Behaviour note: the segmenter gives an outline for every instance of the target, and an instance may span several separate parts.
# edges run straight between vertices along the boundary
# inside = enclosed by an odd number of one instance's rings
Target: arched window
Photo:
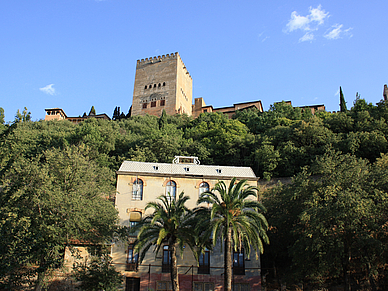
[[[209,191],[210,188],[208,183],[206,182],[202,182],[199,186],[199,195],[200,195],[205,192]]]
[[[147,89],[147,85],[146,84],[144,89]]]
[[[169,197],[170,200],[174,199],[175,201],[176,193],[176,183],[174,181],[170,180],[166,185],[166,196]]]
[[[165,84],[167,83],[163,82],[163,86],[167,85]]]
[[[161,87],[161,83],[160,84],[159,82],[158,87]]]
[[[133,184],[132,189],[132,199],[135,200],[142,200],[143,196],[143,181],[137,178]]]

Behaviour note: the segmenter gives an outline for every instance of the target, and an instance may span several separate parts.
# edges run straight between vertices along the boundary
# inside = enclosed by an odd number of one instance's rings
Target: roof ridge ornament
[[[200,165],[200,161],[199,161],[198,157],[188,156],[175,156],[172,163],[175,164],[189,164]]]

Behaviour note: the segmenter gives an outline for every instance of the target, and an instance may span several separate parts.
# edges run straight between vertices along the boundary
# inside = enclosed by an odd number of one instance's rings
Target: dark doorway
[[[126,277],[126,286],[125,291],[140,291],[140,278],[138,278]]]

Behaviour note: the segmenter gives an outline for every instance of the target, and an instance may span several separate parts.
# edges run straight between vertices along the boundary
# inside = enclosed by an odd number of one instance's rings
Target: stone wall
[[[192,79],[178,53],[174,53],[156,57],[143,59],[137,61],[134,89],[132,107],[132,116],[149,114],[152,115],[160,116],[164,108],[167,114],[172,115],[179,113],[185,113],[191,116],[192,92]]]

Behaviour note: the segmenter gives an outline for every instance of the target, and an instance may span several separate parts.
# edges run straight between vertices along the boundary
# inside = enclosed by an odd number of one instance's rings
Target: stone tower
[[[177,113],[182,114],[192,115],[192,79],[178,53],[164,55],[156,57],[143,59],[137,61],[132,105],[131,116],[148,114],[153,115],[160,116],[164,108],[167,114],[172,115]]]
[[[386,102],[388,99],[388,87],[386,83],[384,86],[383,93],[383,97]]]

